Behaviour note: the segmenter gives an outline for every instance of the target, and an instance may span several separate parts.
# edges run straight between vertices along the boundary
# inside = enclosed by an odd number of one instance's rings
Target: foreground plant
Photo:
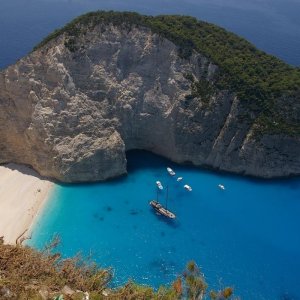
[[[53,253],[53,249],[57,246],[59,240],[55,239],[44,250],[40,252],[29,247],[19,246],[5,245],[0,241],[0,299],[29,299],[38,300],[57,299],[61,300],[65,299],[82,300],[115,299],[159,299],[163,300],[190,299],[200,300],[209,297],[216,300],[229,299],[232,295],[232,288],[227,288],[218,292],[211,291],[210,294],[206,294],[207,286],[203,276],[195,262],[189,262],[183,274],[176,279],[172,285],[167,287],[162,286],[156,291],[152,288],[148,286],[139,285],[133,282],[129,282],[123,286],[115,289],[110,289],[109,284],[113,276],[112,269],[101,269],[88,259],[82,259],[79,255],[69,259],[62,259],[59,253]]]

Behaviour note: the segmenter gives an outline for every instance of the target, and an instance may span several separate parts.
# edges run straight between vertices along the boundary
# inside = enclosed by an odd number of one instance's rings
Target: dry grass
[[[54,240],[44,251],[40,252],[28,247],[7,245],[1,244],[0,247],[0,289],[4,287],[9,289],[16,299],[29,299],[41,289],[44,288],[51,294],[59,293],[64,286],[66,285],[75,290],[88,291],[94,291],[101,292],[111,280],[112,276],[111,270],[103,269],[99,269],[95,264],[83,259],[79,256],[69,259],[61,259],[60,254],[51,252],[58,242],[58,240]]]
[[[152,287],[137,285],[132,281],[117,289],[111,289],[107,287],[112,278],[112,271],[109,269],[99,269],[91,260],[86,258],[82,259],[79,255],[69,259],[61,259],[60,254],[53,251],[59,242],[59,239],[54,239],[44,250],[40,252],[28,247],[20,246],[4,245],[0,237],[0,299],[5,299],[32,300],[59,299],[58,297],[63,294],[63,300],[81,300],[85,299],[84,292],[88,292],[90,300],[99,300],[103,299],[114,300],[122,299],[129,300],[146,300],[150,299],[163,300],[190,299],[204,299],[207,286],[199,269],[193,261],[189,263],[186,270],[183,275],[176,280],[170,287],[161,287],[155,292]],[[213,299],[227,299],[231,297],[232,289],[227,288],[219,292],[212,292],[208,295]],[[65,285],[69,289],[72,293],[67,293]]]

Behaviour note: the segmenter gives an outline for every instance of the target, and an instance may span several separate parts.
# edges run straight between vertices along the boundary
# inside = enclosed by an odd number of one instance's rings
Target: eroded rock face
[[[213,80],[218,68],[200,53],[195,53],[187,60],[179,57],[177,47],[171,42],[153,33],[148,29],[134,26],[130,29],[111,25],[103,27],[99,26],[78,38],[78,49],[72,53],[65,45],[66,39],[63,35],[8,68],[0,74],[0,163],[11,162],[29,164],[42,175],[53,177],[61,181],[70,182],[103,180],[126,173],[126,162],[125,151],[132,149],[145,149],[164,156],[180,163],[190,162],[196,165],[202,165],[233,172],[265,177],[284,176],[300,173],[300,138],[275,135],[265,135],[259,138],[254,138],[252,124],[239,118],[243,113],[243,107],[235,96],[225,91],[218,91],[207,99],[196,98],[190,99],[184,98],[191,93],[191,82],[185,74],[192,75],[195,79],[202,78]]]

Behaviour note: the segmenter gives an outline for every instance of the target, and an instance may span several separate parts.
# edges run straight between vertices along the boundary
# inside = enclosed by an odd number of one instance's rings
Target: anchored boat
[[[186,184],[185,183],[184,187],[186,190],[191,192],[192,191],[192,187]]]
[[[160,214],[164,216],[172,219],[176,218],[175,214],[170,211],[162,206],[158,201],[154,200],[152,200],[151,202],[150,200],[150,205]]]
[[[169,167],[167,167],[167,170],[168,172],[171,176],[175,176],[176,173]]]
[[[156,181],[156,183],[157,187],[161,190],[163,190],[163,187],[160,181]]]
[[[221,184],[219,184],[218,187],[223,190],[225,190],[225,186]]]
[[[167,188],[166,206],[167,207],[163,207],[163,205],[157,201],[158,199],[158,193],[157,196],[157,200],[153,200],[149,203],[155,211],[161,215],[171,219],[175,219],[176,217],[176,215],[169,210],[167,209],[168,191],[168,186]]]

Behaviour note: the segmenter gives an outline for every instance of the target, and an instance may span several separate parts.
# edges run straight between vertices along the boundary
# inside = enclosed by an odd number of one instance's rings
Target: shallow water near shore
[[[85,256],[91,254],[100,266],[112,266],[115,271],[114,285],[122,284],[131,278],[139,283],[152,285],[157,288],[160,284],[168,284],[182,272],[187,261],[195,260],[201,268],[210,287],[216,289],[231,285],[242,299],[300,299],[299,287],[300,283],[300,179],[276,180],[265,181],[221,174],[185,166],[179,166],[167,160],[149,153],[140,151],[133,151],[128,154],[128,176],[103,183],[89,184],[57,185],[55,191],[35,224],[32,239],[26,243],[40,249],[57,233],[61,239],[59,250],[66,257],[81,251]],[[176,214],[176,220],[170,221],[156,214],[149,205],[149,201],[156,198],[157,192],[155,180],[160,180],[165,187],[169,186],[168,208]],[[159,201],[165,204],[166,188],[158,193]],[[165,169],[168,165],[176,171],[175,178],[170,176]],[[189,192],[183,189],[185,183],[192,185],[193,191]],[[176,180],[177,175],[185,178],[179,184]],[[225,186],[225,191],[217,187],[219,183]]]

